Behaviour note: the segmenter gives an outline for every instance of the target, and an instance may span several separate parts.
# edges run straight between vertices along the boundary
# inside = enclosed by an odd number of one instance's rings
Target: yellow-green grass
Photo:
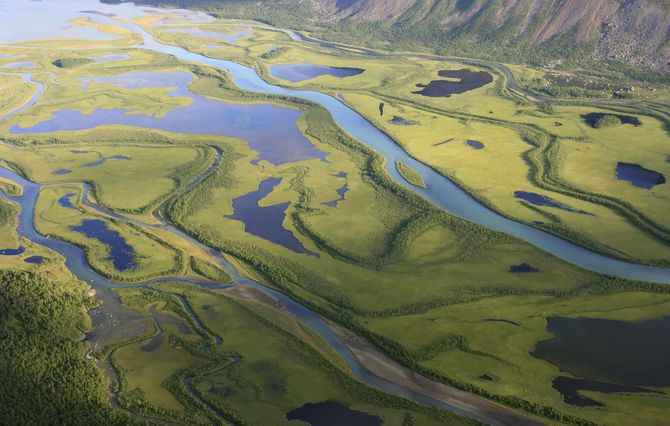
[[[591,202],[538,188],[530,178],[531,168],[524,156],[533,146],[525,141],[521,132],[505,126],[432,114],[404,104],[386,105],[384,117],[380,117],[378,109],[379,100],[371,96],[350,94],[345,99],[397,141],[412,155],[450,178],[505,215],[531,223],[538,221],[551,224],[568,232],[576,231],[601,245],[610,255],[654,263],[668,262],[670,258],[666,245],[642,230],[613,210]],[[665,227],[668,219],[660,218],[668,202],[667,185],[662,185],[652,192],[632,187],[629,183],[616,180],[614,170],[617,161],[628,159],[642,162],[667,175],[670,169],[663,156],[656,154],[666,139],[658,121],[653,119],[642,119],[649,124],[638,127],[626,125],[602,132],[609,133],[608,144],[598,151],[591,154],[591,164],[565,155],[566,147],[573,147],[571,155],[587,155],[593,151],[594,142],[562,139],[559,144],[559,155],[552,159],[561,176],[566,175],[566,182],[591,193],[608,195],[623,200]],[[563,204],[593,214],[586,215],[549,207],[530,207],[513,196],[515,191],[535,192],[554,199]],[[626,132],[647,134],[636,148],[625,142]],[[413,126],[394,125],[388,121],[394,114],[421,123]],[[597,110],[581,107],[562,107],[576,116]],[[484,149],[476,150],[464,143],[468,139],[478,140],[485,145]],[[603,139],[595,129],[589,130],[582,124],[588,137]],[[605,182],[611,186],[591,186],[591,182]],[[634,151],[644,143],[647,150]]]
[[[606,404],[604,408],[578,408],[564,403],[559,393],[551,387],[551,380],[562,373],[555,366],[529,355],[538,342],[552,337],[546,330],[546,318],[555,316],[575,318],[580,317],[634,321],[639,321],[666,316],[670,311],[670,296],[636,292],[625,292],[611,295],[569,297],[533,296],[505,296],[438,308],[421,314],[386,318],[367,319],[367,325],[375,332],[394,339],[411,351],[421,353],[453,336],[463,336],[467,343],[467,350],[444,347],[420,362],[422,366],[500,395],[511,395],[556,408],[565,413],[606,424],[633,424],[644,418],[653,423],[663,421],[660,405],[669,403],[667,395],[620,396],[589,392],[590,396]],[[482,375],[493,377],[492,381],[478,379]],[[518,326],[490,318],[515,322]]]
[[[32,97],[35,92],[34,86],[23,81],[23,79],[16,75],[6,74],[0,74],[0,115],[13,111],[24,104]]]
[[[113,209],[125,211],[139,211],[164,198],[178,188],[187,184],[213,160],[214,156],[212,150],[190,146],[138,145],[116,144],[79,144],[75,145],[62,145],[40,146],[28,148],[14,148],[7,145],[0,145],[0,157],[18,166],[30,180],[43,184],[66,182],[87,182],[92,185],[94,198],[100,203]],[[109,159],[101,165],[90,167],[84,165],[100,160],[99,154]],[[110,159],[117,155],[128,156],[130,160]],[[62,168],[72,172],[59,175],[54,173]]]
[[[194,381],[195,388],[202,397],[219,407],[224,407],[252,424],[285,424],[285,413],[308,402],[316,403],[334,399],[356,409],[383,417],[384,424],[400,425],[408,414],[412,416],[417,424],[435,424],[437,420],[426,413],[410,408],[394,408],[389,404],[376,399],[375,393],[345,377],[347,373],[332,365],[322,353],[326,345],[297,323],[285,314],[252,301],[231,299],[226,292],[213,293],[203,290],[176,285],[159,285],[160,290],[182,293],[186,297],[196,314],[211,331],[223,339],[222,345],[214,349],[218,352],[240,354],[241,362],[212,374],[197,377]],[[459,424],[461,420],[451,415],[445,415],[439,424]],[[229,395],[224,397],[211,391],[213,388],[233,390]],[[214,366],[201,371],[217,371]]]
[[[422,188],[426,188],[425,183],[420,175],[413,169],[411,167],[400,161],[396,161],[396,167],[401,176],[408,182],[413,185]]]
[[[117,279],[129,281],[141,280],[170,273],[177,273],[183,270],[183,254],[179,251],[154,238],[139,229],[118,221],[113,221],[96,213],[84,209],[79,205],[78,200],[81,196],[81,186],[69,184],[48,186],[43,188],[37,202],[35,212],[35,224],[38,231],[42,234],[72,242],[82,247],[86,250],[88,260],[92,267],[104,274]],[[72,230],[71,227],[80,225],[84,219],[99,219],[105,221],[109,229],[118,232],[133,249],[135,253],[136,268],[125,271],[117,271],[109,258],[109,247],[96,239],[87,237],[83,234]],[[74,209],[61,206],[57,201],[63,196],[70,193],[76,194],[71,199],[76,206]]]

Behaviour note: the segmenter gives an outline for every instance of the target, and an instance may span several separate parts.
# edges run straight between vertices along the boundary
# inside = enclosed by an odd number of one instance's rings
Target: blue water
[[[9,248],[4,249],[0,249],[0,255],[9,256],[13,256],[21,254],[25,251],[25,247],[21,246],[19,246],[19,247],[15,249]]]
[[[57,169],[54,171],[53,172],[54,175],[63,175],[71,173],[72,171],[68,169],[64,169],[60,168],[62,169]]]
[[[134,250],[117,231],[111,230],[107,227],[107,222],[97,219],[84,219],[80,225],[69,228],[83,234],[90,238],[96,239],[109,247],[110,255],[107,259],[111,261],[115,268],[119,271],[125,271],[130,270],[136,267],[135,254]]]
[[[651,189],[655,186],[666,183],[666,180],[664,175],[653,170],[647,169],[637,164],[619,162],[616,167],[616,175],[617,179],[627,181],[638,188]]]
[[[296,64],[286,64],[274,65],[270,67],[270,72],[273,77],[292,82],[299,82],[308,80],[325,75],[330,75],[335,77],[342,78],[358,75],[364,72],[364,69],[341,67],[334,67],[302,63]]]
[[[104,125],[117,124],[159,129],[177,133],[202,134],[212,134],[239,138],[247,141],[252,149],[259,152],[256,161],[265,160],[276,165],[316,158],[325,161],[327,153],[315,147],[298,128],[296,122],[302,112],[297,110],[275,106],[271,104],[236,104],[223,102],[196,95],[189,91],[187,86],[193,78],[191,74],[184,72],[143,72],[111,76],[80,79],[84,84],[99,83],[129,88],[156,87],[170,87],[175,89],[169,95],[188,97],[193,101],[190,105],[170,110],[161,118],[145,114],[131,114],[126,109],[96,109],[89,115],[70,109],[64,109],[53,112],[54,117],[26,129],[14,124],[10,129],[11,134],[47,133],[62,130],[82,130]]]
[[[66,208],[75,209],[74,204],[73,206],[71,198],[77,194],[71,193],[69,193],[59,198],[58,203],[61,206]]]
[[[529,202],[534,205],[548,207],[557,208],[566,211],[583,214],[591,215],[591,213],[573,208],[563,204],[549,197],[541,195],[536,193],[523,191],[516,191],[514,194],[515,198],[522,199]]]
[[[46,259],[42,256],[31,256],[24,259],[24,262],[31,264],[40,264]]]
[[[15,63],[11,63],[0,66],[0,68],[8,69],[29,68],[36,68],[36,64],[33,62],[13,62]]]
[[[325,202],[323,204],[329,207],[337,207],[338,203],[345,200],[345,195],[347,191],[348,193],[349,187],[348,183],[345,182],[340,188],[336,190],[336,192],[339,196],[339,198],[331,201]]]
[[[261,182],[258,190],[246,194],[233,200],[233,214],[225,217],[242,221],[246,232],[287,248],[295,252],[312,255],[316,255],[303,247],[302,243],[295,237],[293,233],[287,230],[283,226],[283,222],[285,218],[285,212],[291,202],[287,202],[265,207],[258,206],[259,201],[271,193],[276,186],[281,182],[281,178],[267,178]]]
[[[483,143],[482,142],[470,139],[469,138],[466,142],[467,146],[468,145],[474,149],[479,150],[483,149],[485,147]]]

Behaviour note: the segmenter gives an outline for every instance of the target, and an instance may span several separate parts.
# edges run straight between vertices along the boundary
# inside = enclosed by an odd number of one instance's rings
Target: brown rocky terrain
[[[319,19],[337,21],[353,20],[364,21],[385,21],[408,22],[420,24],[429,20],[438,22],[444,32],[460,38],[469,38],[475,41],[481,37],[482,29],[487,37],[497,37],[513,42],[526,43],[532,46],[540,46],[559,36],[568,36],[579,46],[593,48],[593,59],[612,59],[631,65],[670,70],[670,2],[655,0],[320,0],[310,0],[319,14]]]

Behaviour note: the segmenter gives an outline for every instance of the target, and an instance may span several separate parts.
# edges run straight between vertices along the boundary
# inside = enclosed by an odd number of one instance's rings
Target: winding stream
[[[633,280],[670,284],[670,268],[658,267],[632,263],[608,257],[527,225],[506,218],[488,208],[468,194],[453,182],[430,167],[414,159],[389,137],[359,114],[334,97],[317,91],[291,89],[270,84],[263,80],[254,69],[231,61],[216,59],[188,51],[182,48],[159,43],[139,25],[125,21],[114,21],[98,16],[96,20],[121,26],[142,36],[145,42],[138,47],[173,56],[185,61],[208,65],[226,71],[232,75],[234,83],[241,89],[264,94],[290,96],[318,103],[329,111],[338,125],[359,141],[381,153],[386,158],[386,171],[397,183],[417,193],[452,215],[497,231],[512,235],[529,243],[567,262],[595,272]],[[426,184],[426,189],[412,186],[401,177],[395,167],[396,161],[402,161],[420,174]]]
[[[329,110],[338,125],[356,139],[384,155],[389,175],[399,184],[417,193],[449,213],[464,219],[517,237],[568,262],[596,272],[631,279],[670,284],[670,269],[634,264],[606,257],[537,229],[506,219],[479,203],[447,178],[411,157],[390,138],[336,98],[316,91],[295,90],[272,85],[264,81],[253,69],[233,62],[206,57],[175,46],[164,45],[157,42],[140,26],[127,21],[117,21],[101,15],[90,15],[94,21],[119,25],[143,36],[144,43],[137,47],[175,56],[185,61],[208,65],[229,72],[237,86],[244,90],[267,94],[292,96],[317,103]],[[382,379],[367,370],[354,355],[340,333],[315,313],[281,293],[239,275],[220,253],[194,239],[166,222],[157,210],[154,215],[161,223],[157,225],[145,224],[111,212],[89,202],[85,194],[82,201],[103,213],[144,226],[160,227],[210,253],[234,278],[233,285],[253,287],[273,297],[293,316],[319,334],[347,364],[359,380],[390,393],[442,408],[492,424],[520,424],[532,422],[509,409],[472,395],[458,403],[445,403],[405,386]],[[30,182],[8,169],[0,168],[0,176],[13,180],[23,187],[23,196],[15,197],[0,193],[4,197],[21,204],[18,230],[21,236],[60,253],[65,258],[68,269],[80,279],[89,283],[97,292],[97,297],[105,303],[93,315],[95,328],[88,338],[94,343],[108,341],[123,334],[134,333],[142,322],[139,314],[122,306],[112,289],[129,286],[110,281],[91,268],[82,249],[69,243],[40,235],[34,227],[34,209],[41,185]],[[401,161],[416,170],[427,185],[426,189],[417,188],[408,183],[400,176],[395,167],[396,161]],[[0,117],[4,119],[34,104],[44,91],[44,86],[37,82],[37,91],[30,100],[19,108]],[[143,286],[155,283],[176,281],[199,286],[203,285],[201,281],[177,278],[162,278],[134,285]],[[209,174],[218,164],[221,157],[220,153],[215,163],[186,189],[191,188]],[[227,287],[226,283],[206,288]]]

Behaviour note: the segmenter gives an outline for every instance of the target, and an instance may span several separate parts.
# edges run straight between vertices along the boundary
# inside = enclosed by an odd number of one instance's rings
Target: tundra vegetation
[[[385,424],[468,424],[468,419],[385,393],[361,383],[321,338],[278,307],[231,289],[208,289],[177,282],[132,286],[150,279],[181,276],[230,284],[231,277],[207,250],[160,227],[160,215],[187,234],[224,255],[240,272],[284,293],[331,321],[356,333],[399,362],[431,378],[480,395],[545,421],[587,424],[659,423],[666,420],[670,387],[650,387],[653,392],[630,394],[581,391],[603,406],[580,407],[566,403],[551,381],[564,374],[558,367],[531,354],[538,343],[553,337],[547,330],[547,317],[590,318],[638,322],[670,315],[670,287],[623,280],[592,273],[566,263],[522,241],[446,214],[389,176],[383,158],[345,133],[321,106],[284,96],[266,96],[238,90],[228,73],[148,51],[123,47],[135,36],[109,27],[126,38],[109,41],[109,52],[127,54],[129,59],[99,63],[84,60],[101,52],[83,44],[65,58],[56,40],[25,53],[37,66],[31,77],[48,88],[38,104],[0,122],[1,164],[42,185],[34,216],[39,232],[83,247],[94,270],[129,286],[114,290],[124,306],[139,315],[144,326],[130,337],[103,342],[91,355],[119,375],[113,392],[122,410],[109,407],[104,374],[83,356],[89,348],[80,338],[92,326],[84,312],[96,305],[83,284],[71,277],[59,255],[23,239],[16,231],[17,205],[0,200],[0,248],[26,246],[25,254],[2,257],[2,350],[3,391],[4,423],[37,423],[46,417],[57,422],[76,412],[83,423],[110,423],[154,418],[189,424],[228,421],[241,425],[284,422],[286,412],[310,402],[332,401],[381,417]],[[283,32],[254,28],[249,36],[208,49],[213,40],[163,29],[151,15],[135,19],[160,40],[211,56],[252,65],[270,83],[322,91],[337,97],[387,134],[409,154],[453,180],[481,202],[500,213],[610,256],[645,264],[670,265],[670,220],[667,215],[670,187],[661,184],[647,191],[615,178],[617,162],[642,164],[669,177],[668,144],[667,106],[611,102],[537,103],[506,88],[505,77],[494,68],[412,55],[364,55],[354,49],[334,49],[293,41]],[[190,91],[223,102],[253,105],[266,103],[301,111],[295,125],[326,157],[276,164],[260,159],[244,140],[201,133],[189,135],[112,124],[85,130],[14,134],[11,126],[29,127],[46,120],[65,107],[87,114],[98,108],[159,116],[189,104],[189,98],[170,95],[171,88],[112,88],[96,82],[84,88],[80,79],[142,71],[168,72],[179,70],[193,74]],[[281,180],[258,204],[260,208],[288,204],[281,225],[315,256],[299,253],[246,231],[244,223],[232,218],[233,201],[257,189],[270,176]],[[488,71],[494,82],[445,99],[416,95],[417,84],[432,81],[440,70]],[[86,219],[101,220],[133,249],[135,267],[119,272],[110,260],[110,246],[72,230]],[[345,78],[325,76],[294,84],[271,78],[271,64],[304,63],[366,69],[362,74]],[[28,100],[34,88],[20,79],[1,75],[0,91],[17,99],[0,103],[0,115]],[[573,208],[572,212],[515,199],[516,191],[535,192]],[[231,34],[241,21],[216,20],[199,28]],[[424,186],[421,176],[402,162],[395,167],[413,186]],[[0,180],[0,190],[11,195],[21,191],[12,181]],[[608,122],[591,127],[582,116],[595,112]],[[335,208],[327,206],[346,181],[348,192]],[[511,265],[530,264],[533,273],[509,273]],[[43,255],[48,261],[34,266],[23,261],[30,255]],[[389,118],[398,115],[418,124],[397,126]],[[637,117],[642,125],[622,124],[621,114]],[[131,159],[85,166],[117,155]],[[474,151],[466,141],[480,140],[486,147]],[[32,396],[17,402],[17,388]],[[512,71],[536,76],[536,71],[518,68]],[[70,207],[58,202],[70,193]]]

